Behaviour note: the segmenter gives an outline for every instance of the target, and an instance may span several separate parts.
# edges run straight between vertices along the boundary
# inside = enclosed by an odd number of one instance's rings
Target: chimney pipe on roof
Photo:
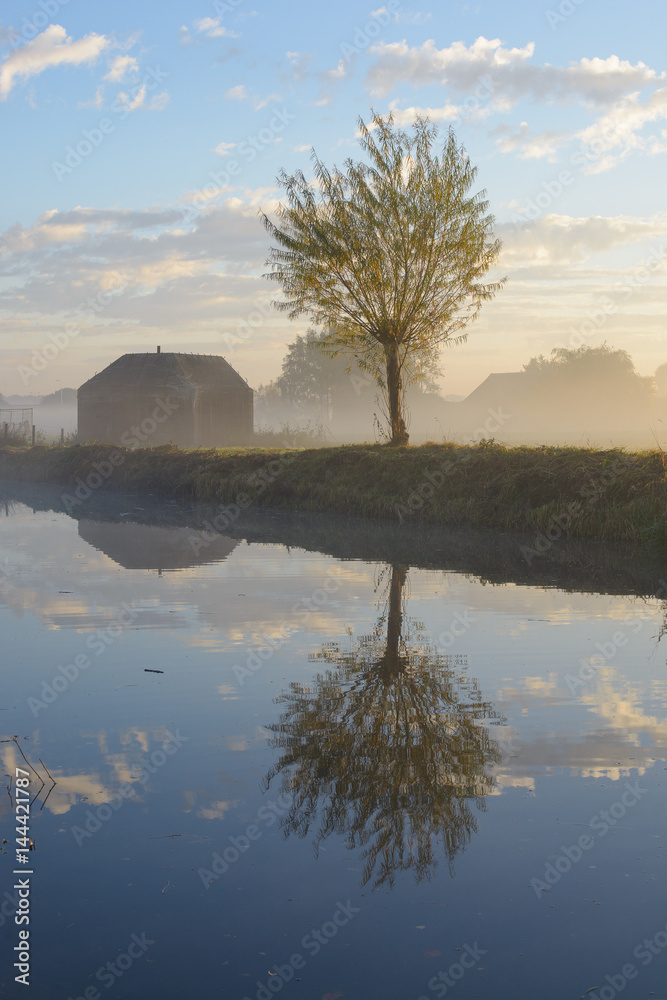
[[[161,347],[159,346],[157,346],[157,354],[160,354],[161,352]]]

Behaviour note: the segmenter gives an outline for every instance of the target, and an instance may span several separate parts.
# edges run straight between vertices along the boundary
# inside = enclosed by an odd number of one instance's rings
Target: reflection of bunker
[[[181,569],[224,560],[238,544],[238,540],[217,534],[212,540],[209,532],[183,527],[145,525],[134,523],[121,523],[80,520],[78,527],[79,536],[125,569],[147,569],[170,570]]]

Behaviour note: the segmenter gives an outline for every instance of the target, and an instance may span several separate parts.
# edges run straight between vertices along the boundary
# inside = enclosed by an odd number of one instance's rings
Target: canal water
[[[529,538],[258,512],[251,513],[104,493],[74,505],[61,489],[3,485],[0,525],[2,831],[0,933],[0,995],[52,1000],[114,998],[289,1000],[557,999],[667,998],[667,903],[664,890],[667,805],[667,698],[664,588],[660,564],[644,564],[629,552],[556,543],[538,557]],[[30,802],[27,824],[16,833],[17,818],[27,779]]]

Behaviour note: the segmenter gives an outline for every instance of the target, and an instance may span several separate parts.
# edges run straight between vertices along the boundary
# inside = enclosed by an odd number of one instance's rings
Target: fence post
[[[32,428],[32,444],[33,448],[35,446],[36,434],[36,427],[33,423]]]
[[[64,447],[64,428],[61,428],[60,439],[60,447]]]
[[[6,443],[8,439],[8,431],[9,425],[6,421],[4,424],[4,439]]]

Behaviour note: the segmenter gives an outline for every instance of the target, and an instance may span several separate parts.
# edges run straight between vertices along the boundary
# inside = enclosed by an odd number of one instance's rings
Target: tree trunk
[[[387,633],[384,653],[378,664],[383,680],[387,683],[393,682],[398,675],[404,671],[408,661],[406,657],[402,652],[403,636],[403,593],[407,579],[408,567],[401,565],[392,565],[387,610]]]
[[[388,345],[385,349],[386,355],[386,370],[387,392],[391,436],[390,445],[408,445],[409,437],[403,417],[403,394],[402,377],[398,362],[397,347]]]

